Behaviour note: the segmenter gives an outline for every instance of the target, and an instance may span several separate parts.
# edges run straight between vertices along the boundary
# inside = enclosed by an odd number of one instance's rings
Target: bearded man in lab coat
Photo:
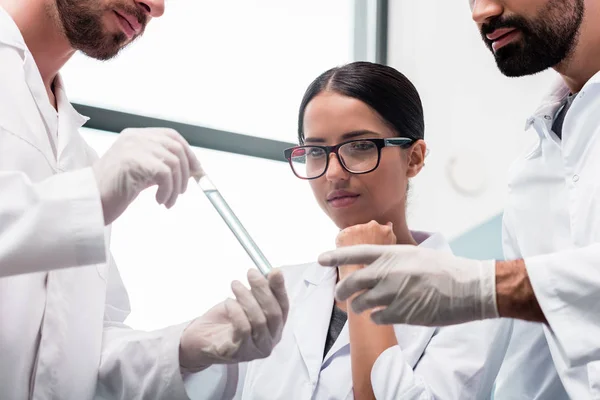
[[[508,202],[504,215],[503,242],[507,261],[476,261],[457,258],[435,251],[413,247],[396,246],[343,248],[321,255],[322,265],[370,264],[339,284],[336,297],[342,301],[365,289],[352,303],[356,312],[375,308],[372,318],[379,323],[441,326],[483,319],[504,317],[522,320],[515,322],[511,344],[497,384],[497,399],[600,399],[600,0],[469,0],[473,17],[501,72],[511,77],[530,75],[553,67],[561,76],[540,107],[527,122],[527,128],[536,131],[539,142],[511,167]]]
[[[87,119],[77,113],[68,101],[58,72],[77,49],[96,59],[107,60],[142,33],[148,22],[164,13],[164,0],[0,0],[0,398],[9,400],[32,399],[82,400],[95,398],[112,399],[187,399],[186,380],[213,364],[226,364],[266,357],[278,341],[289,309],[282,274],[274,271],[266,280],[256,271],[249,271],[250,291],[237,281],[231,285],[236,298],[223,302],[193,322],[153,332],[137,332],[122,324],[129,311],[128,297],[108,250],[110,226],[145,187],[158,186],[156,200],[169,208],[186,189],[189,177],[202,175],[202,168],[188,144],[177,132],[165,129],[126,130],[99,160],[77,131]]]

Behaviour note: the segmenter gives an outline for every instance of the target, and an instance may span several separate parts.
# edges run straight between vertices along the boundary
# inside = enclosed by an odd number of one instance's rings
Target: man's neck
[[[596,73],[600,72],[600,48],[588,48],[586,50],[587,54],[575,54],[562,64],[556,67],[556,71],[559,72],[566,84],[569,88],[571,93],[578,93],[583,87]]]
[[[57,11],[52,9],[46,0],[0,0],[0,4],[11,16],[20,30],[22,35],[29,50],[32,54],[40,73],[51,103],[56,107],[56,103],[53,91],[53,83],[59,71],[75,52],[57,23],[59,16],[53,15]]]
[[[564,61],[555,68],[561,75],[572,93],[578,93],[583,87],[594,75],[600,71],[600,20],[598,16],[600,15],[600,5],[591,5],[586,3],[586,15],[581,27],[581,33],[574,51],[569,58]]]

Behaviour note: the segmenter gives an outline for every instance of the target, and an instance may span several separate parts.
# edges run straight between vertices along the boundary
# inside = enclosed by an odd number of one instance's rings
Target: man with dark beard
[[[591,399],[600,397],[600,34],[600,0],[469,0],[473,17],[501,72],[512,77],[530,75],[552,68],[560,74],[560,78],[540,107],[527,122],[527,128],[536,131],[539,140],[535,147],[513,165],[510,174],[508,203],[504,215],[503,241],[506,261],[473,261],[412,247],[392,246],[367,246],[339,249],[322,255],[319,262],[328,266],[363,264],[369,265],[338,284],[337,299],[343,301],[364,290],[351,304],[356,312],[375,309],[371,317],[378,323],[440,326],[490,318],[506,317],[521,320],[515,322],[512,340],[498,384],[497,399]]]
[[[268,356],[280,339],[288,308],[282,273],[274,270],[266,279],[254,269],[247,274],[251,291],[239,282],[231,284],[236,299],[228,299],[190,323],[151,332],[134,331],[122,323],[129,312],[129,300],[109,251],[109,226],[146,187],[157,186],[156,202],[170,208],[186,189],[190,176],[201,177],[202,169],[190,146],[177,132],[163,128],[133,129],[124,131],[100,160],[77,132],[86,120],[69,103],[58,71],[78,49],[91,57],[106,61],[142,34],[148,22],[164,13],[164,0],[0,0],[0,399],[78,400],[104,399],[187,399],[186,382],[213,364],[238,363]]]

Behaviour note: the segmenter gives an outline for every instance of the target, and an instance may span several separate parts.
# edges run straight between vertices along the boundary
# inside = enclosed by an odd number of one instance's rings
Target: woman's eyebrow
[[[380,137],[382,134],[368,130],[360,130],[348,132],[340,136],[342,140],[347,140],[362,136],[373,136]],[[323,138],[313,137],[308,137],[303,141],[306,143],[323,143],[327,141]]]

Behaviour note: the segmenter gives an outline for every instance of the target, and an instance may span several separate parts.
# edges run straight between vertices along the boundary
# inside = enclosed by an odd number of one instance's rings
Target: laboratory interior
[[[211,179],[274,267],[315,261],[319,254],[334,247],[338,229],[316,204],[308,182],[295,178],[282,152],[285,148],[297,145],[297,113],[305,89],[316,76],[333,67],[360,60],[387,64],[401,71],[415,84],[422,98],[425,114],[425,140],[429,148],[424,170],[412,181],[408,198],[408,219],[411,229],[444,233],[457,255],[480,259],[502,258],[501,221],[507,193],[507,177],[511,162],[529,149],[536,139],[535,133],[523,131],[527,118],[533,113],[554,77],[553,71],[511,80],[500,74],[471,17],[468,1],[363,0],[231,0],[227,1],[167,0],[164,16],[149,24],[142,40],[137,41],[106,63],[77,54],[61,73],[70,99],[81,113],[91,118],[82,130],[85,139],[102,156],[125,127],[167,126],[176,129],[190,142]],[[111,249],[131,298],[132,311],[126,322],[135,329],[150,330],[192,319],[231,295],[231,280],[245,280],[246,271],[255,265],[199,187],[193,184],[170,211],[156,204],[153,188],[142,193],[112,227]]]

